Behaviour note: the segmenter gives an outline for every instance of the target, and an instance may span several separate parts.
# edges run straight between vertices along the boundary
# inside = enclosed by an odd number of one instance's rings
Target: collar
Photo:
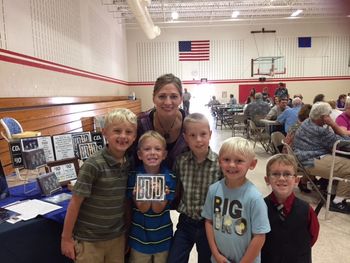
[[[166,175],[170,173],[170,171],[165,165],[161,164],[159,171],[159,174],[164,174]],[[137,166],[136,172],[138,173],[144,174],[148,173],[146,172],[143,164],[141,164],[138,168]]]
[[[120,167],[128,164],[129,162],[129,160],[126,154],[125,157],[124,155],[125,161],[123,164],[118,163],[113,155],[109,151],[107,146],[105,146],[102,150],[102,155],[106,161],[108,165],[112,167],[113,166],[118,166]]]
[[[206,158],[207,159],[210,161],[215,162],[213,161],[217,161],[216,155],[211,149],[209,145],[208,150],[208,152]],[[196,160],[196,158],[192,151],[190,151],[188,157],[187,155],[187,159],[191,159]]]
[[[294,193],[290,193],[292,194],[287,198],[283,204],[284,206],[283,210],[286,216],[288,216],[291,211],[293,203],[294,203],[295,197]],[[277,200],[277,199],[274,193],[272,192],[269,196],[269,197],[273,204],[277,205],[280,204]]]

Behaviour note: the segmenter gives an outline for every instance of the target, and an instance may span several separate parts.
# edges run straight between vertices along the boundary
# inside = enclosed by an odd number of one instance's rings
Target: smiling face
[[[138,152],[137,150],[138,158],[143,161],[143,163],[145,170],[149,173],[158,173],[162,161],[166,158],[167,152],[165,148],[165,145],[161,141],[156,138],[152,137],[149,137],[144,139],[139,147],[139,148]]]
[[[155,105],[157,112],[160,116],[173,116],[177,114],[178,108],[179,106],[182,102],[182,97],[179,92],[178,88],[172,83],[170,83],[165,85],[156,92],[153,97],[153,101]]]
[[[114,121],[106,126],[103,130],[103,134],[108,143],[108,149],[116,159],[124,158],[123,157],[126,151],[133,143],[136,138],[136,125],[131,123],[127,121]]]
[[[212,133],[209,127],[209,124],[205,121],[199,121],[197,122],[190,122],[186,124],[184,135],[185,140],[190,148],[197,158],[200,157],[202,158],[207,156],[208,150],[208,149],[211,136]]]
[[[266,184],[270,185],[277,199],[280,203],[284,202],[290,195],[298,184],[300,179],[296,175],[295,168],[291,165],[287,165],[281,162],[275,162],[270,166],[269,173],[265,178]]]
[[[250,157],[242,154],[243,153],[229,151],[225,151],[220,154],[219,159],[219,163],[226,180],[226,185],[229,187],[238,187],[243,185],[246,179],[246,175],[249,169],[252,170],[256,167],[257,161],[254,157]]]

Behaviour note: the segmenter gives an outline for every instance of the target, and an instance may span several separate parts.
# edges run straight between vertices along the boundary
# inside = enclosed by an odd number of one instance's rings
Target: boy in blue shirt
[[[138,167],[136,173],[132,173],[129,177],[128,182],[128,197],[133,199],[133,208],[132,219],[129,237],[129,245],[131,248],[129,263],[141,263],[148,262],[165,263],[167,259],[173,233],[173,227],[170,216],[170,211],[169,202],[173,200],[174,196],[176,182],[174,176],[162,162],[166,157],[167,153],[166,148],[166,140],[157,132],[152,130],[143,134],[138,141],[138,147],[137,156],[144,163]],[[165,200],[146,200],[144,201],[136,200],[137,191],[142,191],[136,187],[137,177],[145,174],[150,175],[158,175],[160,174],[165,176]],[[155,183],[154,188],[157,189],[160,185]]]

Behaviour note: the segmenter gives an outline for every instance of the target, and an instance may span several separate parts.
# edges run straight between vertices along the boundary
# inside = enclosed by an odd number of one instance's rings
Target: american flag
[[[179,41],[179,61],[207,61],[209,60],[210,52],[210,41],[208,40],[199,40],[195,41]]]

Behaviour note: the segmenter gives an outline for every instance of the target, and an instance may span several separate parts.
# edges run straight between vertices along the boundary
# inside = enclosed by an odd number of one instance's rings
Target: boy
[[[261,194],[257,189],[246,177],[247,171],[255,168],[257,161],[255,158],[254,148],[246,139],[238,137],[232,137],[224,141],[219,152],[219,163],[225,178],[210,186],[203,210],[202,215],[206,220],[205,224],[207,236],[212,253],[212,262],[218,262],[222,263],[231,262],[240,263],[251,262],[260,263],[260,252],[265,240],[265,235],[270,229],[267,213],[267,209]]]
[[[174,196],[176,182],[175,177],[164,164],[160,165],[167,155],[166,146],[166,140],[157,132],[152,130],[143,134],[138,141],[138,149],[137,153],[138,157],[144,164],[137,169],[136,173],[130,175],[128,181],[128,197],[134,199],[132,222],[129,237],[129,245],[131,248],[129,263],[140,263],[149,262],[164,263],[166,262],[173,234],[173,227],[170,216],[170,212],[169,201],[173,200]],[[135,187],[137,177],[144,174],[151,175],[156,175],[161,174],[165,176],[165,197],[164,201],[153,200],[151,201],[139,201],[135,199],[136,191],[142,191]]]
[[[180,214],[176,232],[173,239],[173,243],[168,258],[168,263],[187,263],[189,258],[190,252],[195,243],[198,254],[198,262],[203,263],[210,262],[210,250],[205,232],[204,220],[201,216],[201,212],[208,189],[209,185],[220,179],[221,175],[218,163],[217,154],[212,151],[209,146],[209,142],[211,137],[211,132],[208,121],[204,115],[199,113],[194,113],[187,116],[184,121],[184,137],[190,149],[190,151],[184,153],[177,158],[175,166],[175,174],[178,180],[177,190],[179,188],[182,193],[179,206],[177,210]]]
[[[317,217],[312,208],[305,202],[295,197],[293,190],[298,185],[300,178],[296,177],[297,169],[297,164],[295,160],[292,156],[284,154],[277,154],[270,158],[266,167],[266,175],[265,180],[268,185],[271,185],[272,193],[264,199],[268,208],[268,214],[271,227],[271,232],[267,234],[265,243],[262,250],[262,262],[269,263],[302,263],[311,262],[311,248],[317,240],[319,229],[319,225]]]
[[[73,195],[68,207],[62,234],[61,246],[61,250],[64,255],[78,262],[90,263],[109,262],[124,262],[124,255],[125,239],[124,204],[126,187],[130,162],[125,156],[125,153],[135,140],[137,127],[137,118],[135,114],[127,109],[115,109],[106,116],[105,120],[105,124],[102,132],[107,142],[107,146],[85,161],[79,172],[78,178],[73,190]]]

